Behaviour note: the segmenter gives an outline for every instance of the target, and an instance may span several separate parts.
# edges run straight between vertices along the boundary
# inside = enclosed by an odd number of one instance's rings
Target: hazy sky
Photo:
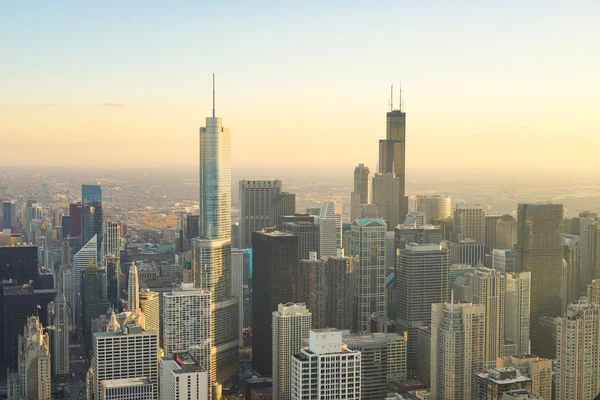
[[[1,2],[0,15],[0,165],[197,165],[198,130],[211,110],[211,72],[217,73],[217,113],[232,131],[234,164],[352,166],[362,161],[375,170],[377,158],[377,140],[384,137],[391,82],[397,87],[401,80],[407,118],[408,177],[414,169],[459,168],[467,173],[487,169],[600,169],[600,1],[388,1],[283,1],[147,2],[62,2]]]

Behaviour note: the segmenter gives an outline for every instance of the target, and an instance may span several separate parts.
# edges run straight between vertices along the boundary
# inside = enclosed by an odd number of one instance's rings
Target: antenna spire
[[[393,111],[393,83],[391,86],[390,106],[390,111]]]
[[[215,118],[215,75],[214,72],[212,77],[213,79],[212,85],[213,87],[213,99],[212,106],[213,104],[212,111],[212,117]]]
[[[400,81],[399,97],[400,105],[400,110],[402,113],[403,109],[403,102],[402,95],[401,90],[402,92],[401,83]]]

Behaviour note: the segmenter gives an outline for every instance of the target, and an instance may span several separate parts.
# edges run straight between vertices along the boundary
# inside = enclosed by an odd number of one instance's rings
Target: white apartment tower
[[[278,311],[272,312],[272,324],[273,330],[272,339],[272,358],[273,400],[291,400],[291,391],[290,372],[292,356],[300,352],[303,346],[303,340],[309,338],[309,333],[312,327],[312,315],[306,308],[305,304],[301,303],[278,304]]]
[[[139,281],[137,268],[135,264],[136,263],[132,263],[129,270],[128,289],[128,307],[129,311],[134,312],[139,309]]]
[[[600,391],[600,305],[586,303],[582,300],[579,304],[572,304],[568,306],[566,316],[555,318],[556,334],[556,400],[584,399],[593,399]]]
[[[291,400],[300,400],[343,399],[352,400],[361,400],[361,356],[360,352],[349,350],[342,342],[342,332],[335,329],[319,329],[310,331],[309,347],[302,350],[291,359]]]
[[[159,400],[177,400],[200,399],[210,399],[210,393],[208,383],[208,372],[189,352],[178,352],[162,357],[159,364],[159,375],[160,383]]]
[[[506,280],[505,311],[505,343],[508,345],[515,345],[517,355],[524,355],[530,353],[530,319],[531,285],[531,272],[522,272],[520,273],[506,273]]]
[[[471,399],[473,378],[475,373],[483,371],[485,322],[485,307],[468,303],[451,303],[432,304],[431,329],[430,366],[431,391],[432,399],[457,400]]]
[[[342,247],[341,239],[342,237],[342,222],[341,218],[342,212],[342,207],[340,202],[332,201],[324,201],[321,207],[321,211],[318,220],[320,227],[320,255],[321,257],[337,255],[337,249]]]
[[[352,222],[351,231],[351,254],[359,259],[355,269],[355,284],[356,330],[360,332],[370,332],[371,314],[385,315],[385,246],[386,224],[381,218],[363,218]]]
[[[129,325],[116,332],[93,333],[93,353],[91,367],[92,373],[91,392],[96,400],[101,396],[100,385],[101,381],[128,378],[148,378],[152,382],[154,397],[156,397],[158,381],[158,366],[157,362],[158,346],[157,333],[149,330],[145,331],[138,325]]]

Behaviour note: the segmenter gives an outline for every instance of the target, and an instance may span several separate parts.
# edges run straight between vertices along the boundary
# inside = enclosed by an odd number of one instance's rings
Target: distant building
[[[469,264],[475,268],[478,264],[483,264],[485,260],[485,244],[479,243],[472,239],[465,239],[455,243],[450,243],[450,252],[451,262],[454,264]]]
[[[514,344],[516,347],[516,354],[521,355],[528,354],[529,350],[531,326],[530,319],[531,289],[531,272],[521,272],[520,274],[514,273],[510,273],[506,274],[505,318],[505,338],[506,344]]]
[[[362,218],[359,209],[360,205],[369,204],[371,199],[371,181],[369,168],[362,164],[358,164],[354,170],[354,182],[353,191],[351,194],[351,221]]]
[[[445,219],[451,217],[452,213],[451,206],[451,198],[447,196],[434,195],[430,196],[420,195],[416,197],[416,210],[425,214],[427,224],[432,224],[434,220],[441,219]]]
[[[144,315],[145,325],[145,329],[154,331],[157,335],[157,338],[160,348],[162,343],[160,333],[161,322],[160,319],[160,298],[159,293],[144,288],[139,295],[139,308]]]
[[[3,286],[3,313],[0,319],[2,338],[2,364],[12,369],[16,369],[18,365],[18,337],[23,331],[23,327],[27,324],[28,318],[36,313],[36,305],[33,286],[27,285],[7,285]]]
[[[543,358],[532,355],[523,355],[519,356],[512,356],[501,358],[497,360],[497,368],[511,367],[519,370],[522,375],[531,378],[531,393],[538,395],[540,399],[552,399],[553,379],[553,372],[552,359]]]
[[[492,254],[492,264],[491,268],[496,270],[502,273],[512,273],[516,272],[515,259],[514,251],[505,249],[493,249]]]
[[[316,259],[316,253],[311,251],[309,259],[301,261],[298,272],[297,300],[301,303],[305,303],[307,308],[312,312],[312,327],[317,328],[323,328],[327,327],[326,320],[326,307],[328,299],[328,286],[325,261]]]
[[[274,197],[271,202],[270,210],[269,215],[269,226],[273,226],[278,230],[282,230],[282,221],[280,217],[294,214],[296,211],[296,194],[292,193],[285,192],[281,192]]]
[[[581,242],[579,236],[563,234],[563,277],[561,281],[562,287],[562,301],[563,313],[565,313],[568,305],[577,302],[581,294],[579,290],[580,267],[581,257]]]
[[[355,257],[345,257],[343,249],[338,249],[338,253],[336,257],[325,257],[325,269],[327,289],[328,294],[326,304],[326,321],[325,326],[343,330],[352,328],[354,309],[354,295],[355,291],[354,276],[357,260]]]
[[[444,240],[440,226],[428,225],[418,227],[406,226],[402,225],[395,228],[394,232],[395,236],[395,247],[399,249],[404,249],[406,245],[410,243],[423,244],[439,244]]]
[[[60,375],[64,376],[69,374],[70,370],[70,356],[69,352],[70,336],[69,327],[70,316],[68,312],[67,302],[64,294],[59,292],[56,296],[54,302],[50,303],[48,321],[52,329],[49,329],[51,347],[52,371],[53,375]]]
[[[269,226],[271,215],[271,205],[275,198],[281,193],[282,183],[279,179],[271,181],[267,180],[240,180],[239,185],[240,213],[240,248],[250,248],[252,243],[252,232],[259,231]]]
[[[298,237],[298,262],[308,259],[310,252],[316,252],[319,259],[321,253],[320,248],[321,244],[320,237],[321,226],[313,222],[297,221],[299,222],[283,222],[283,232],[288,232]]]
[[[385,220],[389,230],[392,230],[404,221],[406,213],[408,212],[407,207],[403,204],[406,197],[402,195],[402,189],[403,183],[401,178],[394,173],[376,173],[373,178],[372,189],[372,203],[376,206],[378,215]]]
[[[453,242],[457,242],[461,240],[470,239],[474,240],[478,243],[485,243],[485,210],[484,206],[478,204],[474,205],[463,203],[457,203],[454,212],[454,233],[455,235],[452,240]]]
[[[329,201],[325,201],[322,205],[318,220],[320,228],[320,257],[337,255],[337,248],[342,248],[342,224],[341,220],[342,216],[341,202]]]
[[[103,240],[103,218],[102,195],[102,190],[100,185],[84,185],[82,187],[82,202],[81,225],[81,230],[82,244],[86,244],[94,237],[96,237],[96,249],[97,253],[96,260],[100,260]]]
[[[500,216],[496,215],[487,215],[485,219],[485,235],[486,253],[490,253],[495,249],[514,249],[516,242],[516,220],[510,215],[504,215]]]

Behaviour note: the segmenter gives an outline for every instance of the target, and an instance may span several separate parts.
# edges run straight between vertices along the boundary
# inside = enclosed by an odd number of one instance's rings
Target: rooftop
[[[106,388],[127,387],[139,386],[146,385],[152,385],[151,379],[144,377],[138,378],[127,378],[121,379],[105,380],[101,382],[101,385]]]

